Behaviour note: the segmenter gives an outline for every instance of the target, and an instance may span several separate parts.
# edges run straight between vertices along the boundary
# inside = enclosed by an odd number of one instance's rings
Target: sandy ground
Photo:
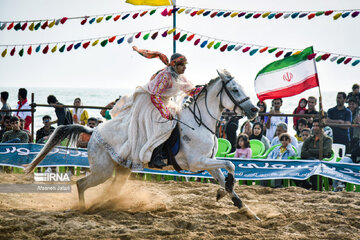
[[[168,181],[164,182],[154,182],[135,180],[129,180],[120,193],[118,189],[110,189],[110,181],[91,189],[86,192],[87,209],[83,212],[79,211],[77,205],[77,191],[76,186],[72,185],[72,193],[0,193],[0,239],[185,239],[343,239],[360,239],[360,202],[359,193],[334,192],[316,192],[293,187],[280,189],[274,189],[257,186],[236,186],[236,190],[241,198],[262,220],[258,221],[248,217],[244,212],[233,206],[228,196],[216,203],[215,198],[218,185],[209,183]],[[25,176],[21,174],[0,174],[0,183],[33,183],[32,176]]]

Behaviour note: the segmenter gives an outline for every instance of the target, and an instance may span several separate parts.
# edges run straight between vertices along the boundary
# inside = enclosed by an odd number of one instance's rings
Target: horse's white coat
[[[231,161],[221,160],[215,159],[215,154],[217,150],[217,140],[211,132],[202,125],[199,126],[194,119],[193,115],[187,107],[179,113],[179,117],[181,121],[195,128],[195,131],[181,124],[180,128],[181,144],[179,153],[176,156],[176,160],[182,169],[193,171],[208,170],[211,174],[220,184],[225,189],[225,178],[220,169],[223,168],[234,174],[235,167]],[[235,105],[224,91],[222,94],[217,94],[222,90],[223,82],[227,82],[226,86],[236,101],[239,102],[247,97],[242,88],[229,73],[222,70],[219,74],[220,78],[212,81],[207,88],[207,95],[202,94],[197,101],[198,107],[197,115],[201,114],[202,122],[215,132],[216,124],[216,119],[220,118],[223,108],[234,109]],[[88,152],[91,174],[84,178],[78,181],[78,188],[80,201],[84,202],[84,192],[87,188],[95,186],[107,180],[111,176],[116,164],[101,144],[91,137],[88,147]],[[257,114],[257,109],[249,99],[240,105],[242,109],[236,108],[237,115],[245,115],[249,118],[254,118]],[[233,189],[230,194],[232,198],[238,198]],[[131,173],[120,167],[122,173]],[[189,107],[193,107],[195,103],[190,103]],[[214,117],[213,119],[210,114]]]

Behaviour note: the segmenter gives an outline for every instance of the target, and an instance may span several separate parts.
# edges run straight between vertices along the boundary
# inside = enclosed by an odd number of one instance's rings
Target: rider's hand
[[[169,115],[168,120],[173,120],[173,116],[171,115]]]

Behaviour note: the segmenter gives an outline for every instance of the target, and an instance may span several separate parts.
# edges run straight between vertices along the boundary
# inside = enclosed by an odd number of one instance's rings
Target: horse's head
[[[258,113],[258,109],[251,101],[249,97],[245,94],[244,90],[241,85],[236,82],[234,78],[228,71],[224,70],[217,70],[222,82],[222,88],[219,93],[225,96],[219,96],[222,102],[221,104],[226,108],[230,110],[234,110],[238,115],[246,115],[247,118],[252,119],[256,117]]]

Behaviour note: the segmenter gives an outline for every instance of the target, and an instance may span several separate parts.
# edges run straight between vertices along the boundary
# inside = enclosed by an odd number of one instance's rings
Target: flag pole
[[[324,114],[321,91],[319,77],[316,64],[315,61],[315,59],[313,59],[313,61],[314,65],[318,80],[319,100],[319,129],[320,133],[319,144],[319,160],[321,161],[323,158],[323,136],[322,138],[323,132],[323,128],[322,121]],[[320,174],[319,177],[318,191],[322,191],[322,186],[323,184],[322,177]]]
[[[173,16],[173,28],[177,29],[176,28],[176,11],[175,13],[176,5],[176,0],[173,0],[173,12],[172,10]],[[176,34],[176,29],[173,34],[173,53],[176,53],[176,42],[174,38],[174,37]]]

